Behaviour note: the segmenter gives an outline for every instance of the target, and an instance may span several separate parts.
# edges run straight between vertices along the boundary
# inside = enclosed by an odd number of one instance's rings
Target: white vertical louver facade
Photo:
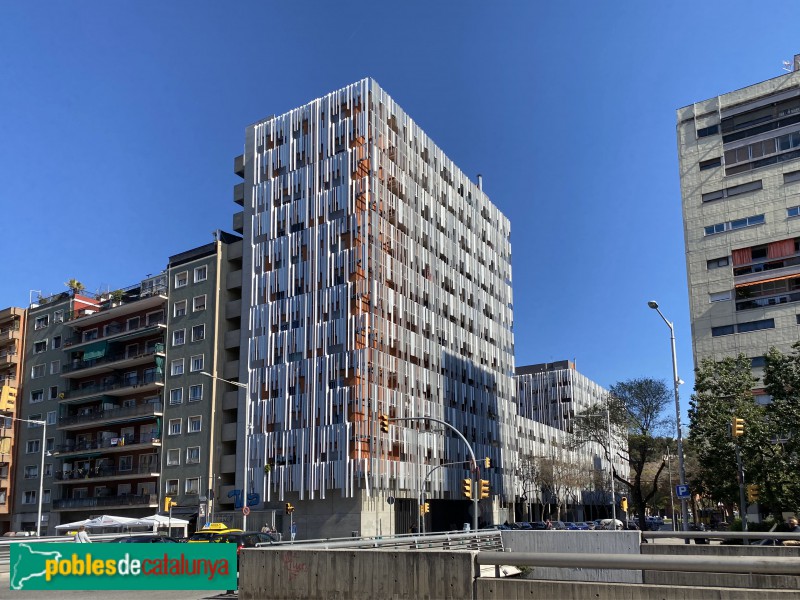
[[[510,456],[516,424],[510,233],[509,221],[372,79],[365,79],[293,110],[247,127],[245,152],[243,325],[249,309],[249,334],[245,334],[247,356],[242,354],[240,380],[250,382],[251,431],[249,483],[265,500],[353,498],[378,492],[416,499],[422,479],[434,466],[465,461],[470,457],[462,441],[436,424],[393,420],[388,434],[379,432],[378,417],[383,413],[394,419],[429,416],[446,421],[466,436],[478,457],[492,457],[492,468],[481,475],[504,502],[514,498]],[[466,465],[459,464],[436,470],[429,479],[433,499],[461,499],[461,480],[469,475]]]

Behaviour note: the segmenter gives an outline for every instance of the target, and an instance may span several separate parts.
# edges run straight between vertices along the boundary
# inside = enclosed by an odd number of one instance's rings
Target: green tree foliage
[[[85,289],[85,285],[76,279],[73,278],[64,284],[72,291],[73,295],[81,292]]]
[[[783,511],[797,511],[800,507],[800,341],[793,345],[791,354],[785,355],[773,348],[766,355],[764,384],[767,392],[772,398],[772,402],[764,408],[765,416],[765,428],[760,438],[759,467],[752,481],[760,486],[760,503],[766,505],[779,520]]]
[[[697,459],[697,468],[693,472],[692,488],[694,492],[711,497],[729,507],[739,504],[739,492],[734,440],[729,432],[733,416],[744,418],[748,423],[759,420],[760,408],[753,403],[752,390],[757,382],[751,372],[751,361],[741,353],[737,358],[729,357],[718,362],[711,359],[703,359],[696,370],[695,383],[695,393],[691,398],[689,411],[690,431],[689,444]],[[748,432],[740,441],[753,441],[752,432]]]
[[[646,505],[651,502],[659,486],[659,482],[666,464],[663,460],[664,446],[663,435],[668,433],[673,423],[667,414],[673,396],[664,381],[646,378],[618,382],[610,387],[607,404],[598,404],[591,407],[576,422],[574,433],[574,443],[579,446],[591,441],[601,444],[609,460],[612,455],[628,460],[630,468],[630,477],[626,479],[614,469],[614,478],[629,489],[629,501],[639,517],[641,529],[645,528]],[[609,440],[606,418],[606,405],[609,410],[613,440]],[[647,464],[656,461],[660,464],[655,470],[646,470]],[[627,433],[627,453],[623,442]]]

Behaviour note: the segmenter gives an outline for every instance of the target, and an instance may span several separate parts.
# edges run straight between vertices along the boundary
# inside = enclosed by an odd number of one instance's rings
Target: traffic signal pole
[[[428,421],[437,423],[450,429],[464,442],[471,457],[472,471],[472,498],[474,511],[473,518],[473,530],[477,532],[478,526],[478,500],[477,495],[478,485],[476,482],[478,475],[478,467],[475,455],[469,443],[460,431],[450,424],[442,420],[431,417],[407,417],[403,418],[395,418],[387,419],[387,421],[397,422],[404,421]]]
[[[742,526],[742,532],[748,532],[747,515],[747,507],[745,495],[744,470],[739,446],[738,442],[735,446],[739,484],[740,500],[740,515]],[[744,545],[748,545],[748,541],[746,538],[742,540]]]

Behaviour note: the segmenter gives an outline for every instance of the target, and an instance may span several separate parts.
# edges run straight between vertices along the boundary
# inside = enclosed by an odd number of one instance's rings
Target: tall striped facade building
[[[407,522],[416,522],[416,505],[424,484],[436,521],[466,522],[469,503],[463,502],[462,480],[469,475],[466,445],[448,429],[420,418],[433,416],[461,431],[480,458],[491,457],[493,466],[480,476],[491,481],[493,500],[513,502],[509,447],[515,425],[510,222],[490,201],[373,80],[365,79],[279,116],[269,118],[247,128],[244,155],[236,160],[244,180],[237,194],[244,208],[243,300],[249,308],[249,340],[245,338],[239,379],[249,383],[239,434],[248,438],[246,488],[265,502],[292,501],[316,535],[348,531],[405,531]],[[481,518],[491,523],[493,501],[482,502]],[[388,434],[379,430],[380,415],[391,418]]]

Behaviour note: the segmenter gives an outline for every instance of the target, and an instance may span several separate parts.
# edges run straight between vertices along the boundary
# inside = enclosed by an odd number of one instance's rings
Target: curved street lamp
[[[679,467],[679,475],[681,487],[686,485],[686,479],[682,438],[680,408],[679,385],[685,383],[678,377],[674,325],[663,314],[660,310],[658,304],[654,299],[648,302],[649,308],[654,309],[664,321],[670,330],[671,345],[673,372],[673,378],[676,414],[677,440],[677,451]],[[687,498],[680,498],[681,504],[682,526],[683,531],[689,531],[688,507]],[[686,538],[685,542],[689,543],[690,539]]]

